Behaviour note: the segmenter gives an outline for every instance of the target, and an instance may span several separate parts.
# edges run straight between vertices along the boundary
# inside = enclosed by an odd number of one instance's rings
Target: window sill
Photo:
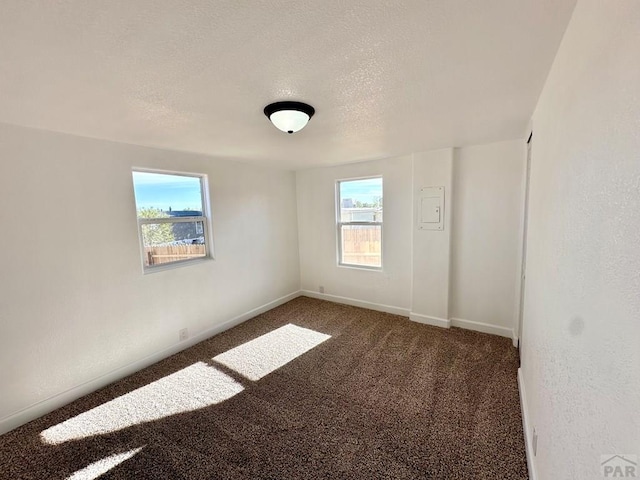
[[[336,265],[340,268],[350,269],[357,270],[366,271],[379,272],[383,272],[383,267],[369,266],[361,265],[343,264],[339,263]]]
[[[208,256],[201,258],[184,260],[163,264],[158,265],[150,267],[143,266],[143,273],[144,275],[156,273],[188,266],[191,266],[203,263],[207,263],[214,260],[214,258],[210,256]]]

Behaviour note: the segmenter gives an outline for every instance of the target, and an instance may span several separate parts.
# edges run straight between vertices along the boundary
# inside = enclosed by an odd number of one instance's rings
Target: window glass
[[[383,212],[383,199],[382,176],[368,179],[343,180],[337,183],[339,264],[344,265],[372,268],[382,268],[382,234]]]
[[[174,174],[133,170],[133,179],[141,247],[143,254],[143,264],[146,270],[162,265],[187,262],[204,258],[209,256],[207,224],[204,201],[204,176],[192,174]]]

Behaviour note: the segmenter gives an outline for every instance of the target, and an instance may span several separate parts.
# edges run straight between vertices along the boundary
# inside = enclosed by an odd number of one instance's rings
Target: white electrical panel
[[[420,191],[418,206],[418,216],[417,221],[418,225],[418,229],[425,230],[444,230],[444,187],[423,187]]]

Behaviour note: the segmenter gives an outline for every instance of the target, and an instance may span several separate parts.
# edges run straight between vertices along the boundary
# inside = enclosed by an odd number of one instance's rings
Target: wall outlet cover
[[[179,340],[182,341],[187,340],[189,336],[187,328],[182,328],[184,329],[179,330]]]

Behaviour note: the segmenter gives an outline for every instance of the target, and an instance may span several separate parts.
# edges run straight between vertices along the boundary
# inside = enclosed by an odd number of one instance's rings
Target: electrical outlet
[[[319,286],[319,293],[324,293],[325,291],[325,290],[324,286]]]
[[[532,447],[533,455],[536,456],[537,452],[537,448],[538,436],[535,426],[533,429],[532,438]]]
[[[182,328],[184,329],[179,330],[179,340],[182,341],[187,340],[189,336],[188,329],[186,328]]]

